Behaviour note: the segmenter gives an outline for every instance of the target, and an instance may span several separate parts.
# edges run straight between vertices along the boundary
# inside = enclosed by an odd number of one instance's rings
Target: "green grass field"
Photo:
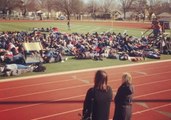
[[[68,30],[66,23],[66,21],[55,21],[51,22],[0,22],[0,31],[29,31],[35,27],[40,28],[45,27],[43,28],[58,27],[59,29],[59,31],[69,33],[77,32],[80,33],[85,33],[90,32],[88,33],[98,32],[98,33],[110,31],[110,32],[114,32],[119,33],[119,32],[123,33],[126,29],[127,30],[127,34],[130,35],[138,37],[140,37],[142,32],[147,31],[144,29],[140,29],[121,27],[116,27],[112,26],[112,22],[111,21],[111,26],[107,26],[97,25],[96,23],[90,22],[92,23],[86,22],[81,23],[79,22],[71,22],[71,30]],[[114,59],[104,59],[103,61],[85,60],[75,60],[71,55],[68,60],[66,62],[62,63],[57,63],[45,64],[46,68],[47,66],[47,71],[43,74],[51,73],[68,71],[86,69],[91,68],[95,68],[109,66],[113,66],[127,64],[133,64],[138,62],[122,61]],[[171,55],[162,55],[160,60],[171,59]],[[43,73],[26,73],[28,74],[24,74],[24,76],[41,74]],[[158,60],[151,59],[147,59],[144,61],[142,61],[140,62],[156,61]],[[6,79],[1,77],[0,77],[2,79]]]
[[[69,33],[77,32],[80,33],[85,33],[90,32],[88,33],[99,32],[97,33],[106,32],[111,32],[122,33],[126,30],[128,35],[137,36],[137,37],[141,36],[141,32],[147,31],[145,30],[147,29],[139,29],[123,27],[124,26],[120,27],[113,26],[113,24],[112,22],[108,23],[112,25],[108,26],[107,26],[96,24],[96,22],[83,22],[71,21],[71,30],[68,30],[68,28],[66,22],[67,21],[53,21],[47,22],[38,21],[34,22],[0,22],[0,31],[29,31],[33,29],[34,28],[43,28],[41,27],[47,28],[51,28],[55,27],[59,28],[59,31]]]

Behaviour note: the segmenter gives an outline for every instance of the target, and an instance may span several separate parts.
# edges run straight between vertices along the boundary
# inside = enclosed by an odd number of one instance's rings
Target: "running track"
[[[12,79],[10,80],[0,81],[0,120],[80,120],[79,113],[81,113],[83,102],[87,89],[93,85],[93,80],[96,69],[92,69],[88,70],[76,71],[70,72],[38,76],[34,76],[29,78]],[[130,72],[133,77],[133,82],[135,89],[134,99],[133,106],[133,116],[132,120],[171,120],[171,61],[165,61],[163,62],[149,63],[141,64],[137,63],[134,65],[128,65],[115,67],[101,68],[99,69],[104,69],[108,73],[109,77],[109,84],[113,89],[114,95],[121,82],[120,78],[121,78],[123,72]],[[112,101],[111,108],[110,119],[112,118],[114,110],[114,105]]]

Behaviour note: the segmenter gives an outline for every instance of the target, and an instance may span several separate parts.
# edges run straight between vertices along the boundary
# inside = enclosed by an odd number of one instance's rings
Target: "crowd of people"
[[[103,60],[103,58],[107,58],[123,60],[137,61],[141,60],[145,60],[145,58],[151,58],[160,59],[160,53],[166,53],[166,54],[170,53],[171,41],[170,37],[165,37],[161,36],[155,37],[143,36],[140,38],[128,35],[127,33],[120,33],[110,32],[96,33],[98,32],[85,34],[73,33],[70,34],[66,33],[62,33],[58,31],[58,28],[35,28],[30,32],[0,32],[0,63],[11,64],[27,65],[27,59],[28,55],[34,55],[40,57],[40,62],[44,63],[57,62],[64,62],[67,58],[68,55],[72,55],[76,59],[84,59]],[[33,42],[40,42],[42,46],[42,50],[38,51],[28,51],[24,48],[23,43],[30,43]]]
[[[74,33],[69,34],[67,33],[62,33],[53,29],[48,28],[46,29],[42,28],[40,29],[35,29],[30,32],[0,32],[0,72],[7,76],[15,75],[19,75],[23,73],[30,72],[35,72],[44,71],[47,69],[40,63],[63,62],[66,60],[68,55],[72,55],[76,59],[85,59],[102,60],[105,58],[134,61],[145,60],[145,58],[149,58],[160,59],[160,54],[171,54],[171,37],[164,37],[163,35],[150,37],[143,36],[139,38],[123,33],[108,32],[98,33],[97,32],[84,34]],[[108,84],[108,76],[106,72],[102,70],[96,72],[94,80],[94,86],[90,88],[87,92],[84,102],[83,107],[83,114],[82,119],[87,120],[109,120],[110,105],[112,100],[113,95],[112,88]],[[134,91],[131,81],[132,81],[132,76],[128,73],[124,73],[122,77],[122,83],[117,92],[114,98],[115,107],[115,111],[113,116],[113,120],[131,120],[132,104],[132,99]],[[33,42],[39,42],[42,46],[42,50],[38,51],[28,51],[24,48],[23,43],[30,43]],[[27,64],[27,55],[31,55],[38,55],[41,59],[36,63],[31,64]]]

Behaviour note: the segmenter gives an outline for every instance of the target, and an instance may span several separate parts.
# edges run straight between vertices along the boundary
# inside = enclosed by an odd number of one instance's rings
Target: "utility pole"
[[[67,4],[68,14],[68,18],[67,16],[68,20],[67,22],[68,30],[71,30],[70,25],[70,0],[67,0]]]

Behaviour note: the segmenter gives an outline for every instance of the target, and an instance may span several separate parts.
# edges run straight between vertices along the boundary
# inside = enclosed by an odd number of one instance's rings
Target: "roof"
[[[171,23],[171,17],[169,18],[163,18],[157,19],[160,21],[170,21]]]
[[[162,12],[164,13],[159,14],[158,17],[167,17],[171,18],[171,14],[166,12]]]

